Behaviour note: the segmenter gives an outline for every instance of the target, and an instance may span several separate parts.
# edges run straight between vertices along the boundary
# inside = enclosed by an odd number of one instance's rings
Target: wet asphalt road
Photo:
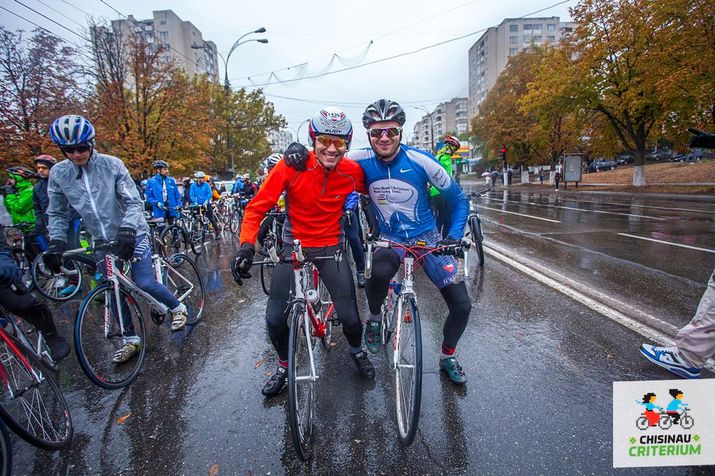
[[[703,468],[612,470],[611,423],[612,381],[623,380],[670,379],[670,374],[652,366],[637,352],[642,337],[488,256],[483,272],[474,268],[467,286],[473,301],[472,319],[460,344],[460,360],[471,380],[465,387],[455,387],[438,371],[437,360],[446,306],[420,271],[417,278],[423,333],[425,371],[420,429],[414,444],[406,449],[399,445],[394,421],[392,388],[385,355],[372,356],[378,374],[374,383],[359,380],[339,329],[336,347],[318,353],[319,371],[316,453],[309,463],[300,463],[291,444],[285,395],[265,401],[259,391],[276,362],[263,322],[266,298],[256,278],[240,289],[231,281],[228,263],[236,244],[227,239],[198,259],[209,291],[206,317],[196,328],[172,335],[166,326],[149,325],[149,350],[142,373],[129,388],[111,393],[93,386],[81,372],[73,356],[63,363],[59,379],[74,416],[75,438],[70,446],[56,453],[37,450],[14,438],[15,474],[213,474],[401,474],[615,474],[712,474]],[[564,225],[483,209],[487,238],[573,270],[568,274],[607,287],[616,282],[634,281],[619,287],[623,298],[642,299],[646,307],[689,305],[693,311],[706,275],[715,263],[715,255],[691,257],[689,249],[673,250],[663,257],[652,242],[622,245],[616,233],[629,229],[633,235],[657,232],[677,236],[694,236],[693,245],[713,249],[713,213],[691,213],[695,218],[675,218],[652,224],[628,216],[599,214],[505,202],[501,193],[484,205],[560,220]],[[643,282],[659,281],[697,288],[682,298],[644,289]],[[57,318],[66,330],[79,303],[73,301],[57,311]],[[579,207],[610,210],[615,206],[579,203]],[[684,309],[676,319],[685,320],[691,311]],[[650,210],[653,215],[677,212]],[[573,205],[553,199],[560,207]],[[367,307],[360,297],[361,313]]]

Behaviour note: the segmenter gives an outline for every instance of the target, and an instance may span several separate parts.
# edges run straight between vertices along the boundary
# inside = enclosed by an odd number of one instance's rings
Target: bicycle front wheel
[[[395,328],[393,351],[393,367],[396,403],[396,414],[398,427],[399,439],[402,445],[409,446],[413,441],[417,430],[421,405],[422,381],[422,354],[421,331],[419,313],[413,297],[408,297],[397,306]]]
[[[173,225],[165,228],[160,235],[159,239],[162,249],[163,256],[170,256],[174,254],[179,253],[187,247],[187,241],[186,233],[183,228],[177,225]]]
[[[196,226],[194,229],[189,232],[188,238],[191,249],[194,254],[198,256],[202,253],[204,249],[205,237],[205,232],[204,228],[200,226]]]
[[[483,266],[485,260],[484,256],[483,241],[483,235],[481,227],[481,221],[478,216],[472,216],[469,220],[469,225],[472,238],[476,247],[478,258],[478,262],[480,266]]]
[[[205,289],[197,266],[189,257],[184,254],[176,254],[166,259],[169,265],[163,275],[164,283],[174,296],[187,307],[188,315],[187,324],[195,324],[202,318],[205,304]]]
[[[270,291],[272,278],[275,267],[275,264],[271,262],[272,263],[262,263],[260,269],[260,275],[262,288],[264,292],[267,296],[270,295]]]
[[[64,447],[70,442],[73,432],[70,410],[58,386],[50,376],[50,371],[33,352],[26,350],[17,340],[3,332],[0,338],[0,365],[2,369],[0,397],[0,414],[4,422],[23,439],[29,443],[43,449],[54,450]]]
[[[56,274],[45,267],[42,257],[44,253],[42,253],[34,260],[31,271],[32,279],[38,292],[44,297],[52,301],[61,302],[69,300],[80,292],[82,285],[82,271],[78,262],[73,259],[65,259],[63,263],[61,272]]]
[[[296,304],[292,307],[289,317],[290,326],[288,368],[288,394],[290,427],[293,443],[300,459],[306,461],[310,455],[313,437],[313,424],[315,401],[314,388],[315,378],[312,352],[315,340],[312,336],[309,321],[306,316],[302,305]]]
[[[238,234],[240,230],[242,221],[242,213],[238,210],[234,210],[230,216],[229,223],[229,227],[230,231],[234,234]]]
[[[92,290],[81,303],[75,323],[75,351],[82,369],[86,375],[94,384],[106,389],[116,389],[124,387],[133,381],[139,373],[145,357],[146,351],[145,327],[141,310],[132,296],[124,290],[120,288],[120,300],[124,325],[124,336],[121,331],[118,316],[118,310],[112,284],[105,283]],[[124,362],[118,363],[113,361],[116,352],[128,342],[138,343],[138,352]]]

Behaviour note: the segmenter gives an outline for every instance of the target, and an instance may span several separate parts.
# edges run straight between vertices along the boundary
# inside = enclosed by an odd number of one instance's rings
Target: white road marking
[[[711,249],[698,247],[677,243],[660,240],[656,239],[623,233],[618,233],[618,235],[644,240],[665,244],[690,249],[711,253],[715,254],[715,250]]]
[[[565,283],[573,280],[552,271],[559,279],[554,279],[536,270],[539,266],[523,256],[519,256],[520,260],[527,264],[515,260],[503,254],[506,250],[485,241],[484,245],[485,253],[520,271],[555,290],[560,292],[613,321],[662,346],[673,346],[674,342],[672,337],[659,330],[638,321],[617,310],[578,291]],[[653,316],[647,315],[649,319],[660,323],[664,328],[670,329],[674,334],[676,327]],[[715,372],[715,360],[711,359],[706,362],[705,367],[711,371]]]
[[[557,208],[594,213],[609,214],[650,219],[662,221],[667,219],[666,218],[649,216],[645,215],[617,212],[613,212],[602,210],[592,210],[580,208],[546,204],[542,204],[534,202],[525,202],[514,200],[506,200],[495,198],[490,198],[490,200],[494,200],[504,202],[520,204],[525,204],[548,208]]]
[[[501,209],[488,207],[482,205],[478,205],[478,209],[486,209],[495,211],[503,213],[517,215],[529,218],[550,222],[555,223],[561,223],[560,221],[556,220],[539,217],[520,213],[502,210]]]

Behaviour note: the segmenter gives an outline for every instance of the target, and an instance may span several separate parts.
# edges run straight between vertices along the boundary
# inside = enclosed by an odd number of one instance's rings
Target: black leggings
[[[31,294],[18,295],[6,286],[0,286],[0,304],[8,311],[20,317],[28,322],[45,335],[56,333],[56,329],[51,312],[48,306],[40,301]]]
[[[384,248],[380,248],[375,251],[373,258],[371,278],[367,280],[365,287],[370,314],[376,315],[380,314],[382,304],[388,292],[389,283],[392,277],[399,271],[401,263],[400,257],[394,251]],[[455,348],[465,329],[468,322],[471,309],[471,304],[464,281],[446,286],[440,290],[449,312],[443,327],[443,344],[448,347]]]
[[[350,267],[346,259],[337,262],[333,259],[314,261],[321,278],[330,295],[345,335],[351,347],[360,347],[361,341],[363,327],[358,313],[354,283]],[[289,291],[293,288],[293,265],[289,263],[279,263],[274,270],[271,285],[271,293],[269,297],[266,312],[267,329],[272,343],[278,354],[280,359],[284,361],[288,359],[288,335],[289,329],[287,324]],[[304,253],[307,258],[323,256],[333,257],[337,247],[326,247],[324,248],[304,248]],[[286,247],[281,254],[289,257],[291,248]]]

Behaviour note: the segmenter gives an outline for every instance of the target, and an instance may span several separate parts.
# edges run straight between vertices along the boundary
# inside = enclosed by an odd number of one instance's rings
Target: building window
[[[160,25],[165,25],[166,23],[166,21],[165,20],[161,20],[160,23]]]
[[[556,25],[554,24],[547,24],[547,31],[556,31]]]
[[[512,44],[517,44],[518,40],[518,37],[516,36],[510,36],[509,39],[509,43]]]
[[[550,35],[548,36],[547,37],[547,42],[551,43],[555,42],[555,37],[554,35]]]
[[[524,24],[523,26],[523,30],[526,31],[531,31],[533,25],[531,24]]]
[[[518,25],[516,24],[510,24],[509,27],[509,31],[512,32],[518,32]]]
[[[517,54],[518,50],[518,48],[510,48],[509,51],[509,55],[512,55]]]
[[[533,30],[540,30],[542,29],[542,25],[540,24],[533,24],[532,27]]]
[[[163,31],[159,32],[159,38],[162,42],[166,42],[168,39],[168,32],[166,31]]]
[[[530,44],[532,40],[532,36],[530,35],[524,35],[523,38],[523,43],[526,44]]]
[[[541,43],[542,41],[542,36],[538,35],[540,36],[535,36],[531,37],[534,39],[532,41],[535,43]]]

